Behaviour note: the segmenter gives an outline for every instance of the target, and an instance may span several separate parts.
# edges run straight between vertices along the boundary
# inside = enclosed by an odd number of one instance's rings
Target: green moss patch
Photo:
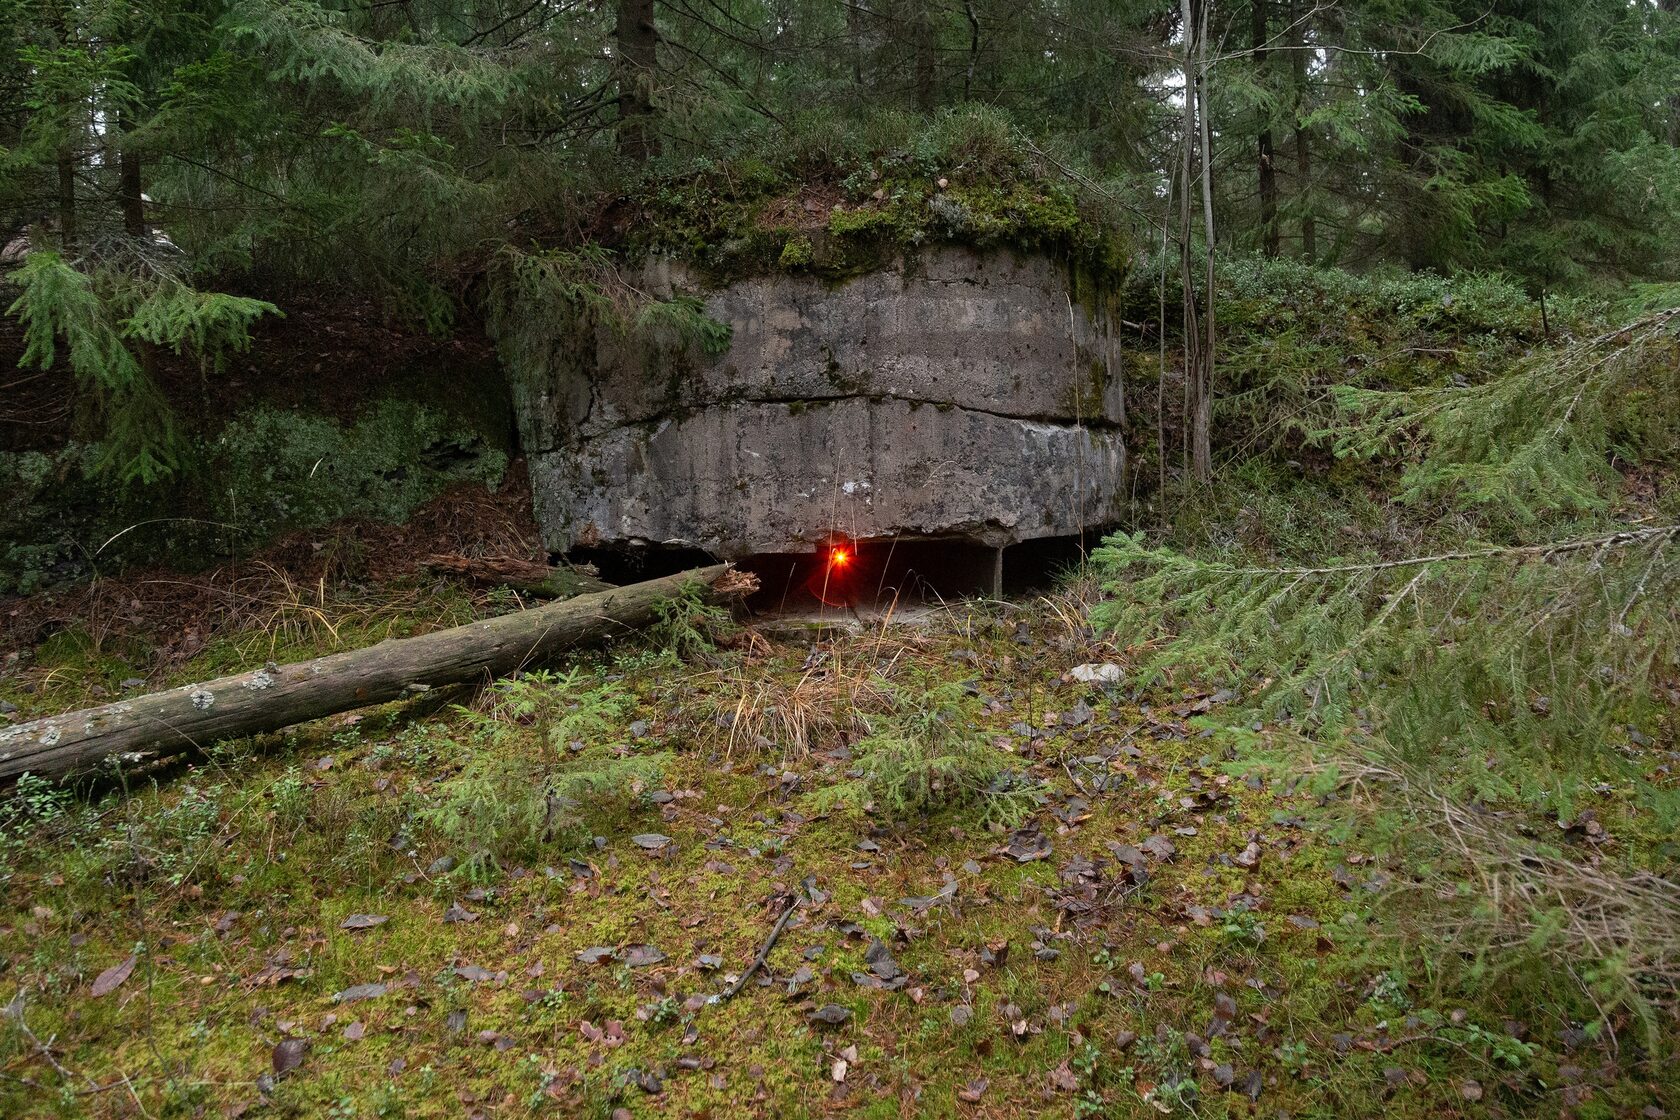
[[[1044,161],[1000,116],[973,109],[947,113],[931,122],[886,121],[836,145],[833,137],[792,137],[772,159],[758,154],[645,186],[626,203],[638,217],[624,223],[620,251],[627,260],[663,253],[693,262],[716,284],[746,275],[790,271],[810,273],[836,283],[881,268],[935,243],[1042,253],[1065,258],[1110,287],[1125,276],[1129,241],[1108,200]]]
[[[1421,932],[1426,899],[1409,888],[1426,870],[1396,862],[1336,813],[1334,789],[1255,767],[1189,722],[1209,698],[1193,689],[1081,686],[1062,677],[1069,665],[1117,656],[1042,603],[1029,612],[957,609],[932,629],[698,653],[686,663],[656,645],[627,645],[579,660],[568,673],[515,680],[462,709],[388,707],[220,748],[192,767],[93,802],[31,784],[0,830],[0,959],[22,1002],[0,1038],[0,1113],[43,1116],[216,1113],[328,1116],[591,1115],[1158,1116],[1527,1114],[1554,1110],[1563,1092],[1616,1116],[1675,1100],[1670,1033],[1641,1029],[1636,1008],[1606,1004],[1512,951],[1464,954]],[[830,805],[821,794],[856,778],[859,741],[917,718],[951,722],[1038,783],[1043,799],[1019,832],[987,825],[984,800],[930,801],[906,820],[864,801]],[[534,774],[523,797],[569,766],[658,759],[658,771],[556,807],[566,827],[528,831],[462,795],[487,765]],[[801,908],[769,955],[765,974],[729,1003],[710,1001],[754,957],[790,896]],[[89,661],[86,646],[63,638],[39,660],[35,680]],[[448,604],[406,601],[408,624],[456,617]],[[1612,832],[1626,819],[1611,790],[1594,803]],[[230,640],[182,673],[223,666],[238,646]],[[95,996],[97,977],[132,958],[126,979]],[[459,804],[462,822],[440,830],[433,809]],[[896,708],[892,693],[930,696],[924,707]],[[15,1024],[52,1043],[56,1068]]]

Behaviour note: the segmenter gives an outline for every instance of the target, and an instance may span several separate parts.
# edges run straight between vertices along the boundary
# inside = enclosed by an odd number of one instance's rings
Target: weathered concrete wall
[[[944,249],[833,289],[813,279],[782,275],[746,279],[705,297],[707,313],[732,327],[731,347],[716,359],[637,346],[605,333],[581,353],[557,353],[544,383],[519,387],[519,409],[531,462],[538,518],[551,548],[638,541],[692,545],[726,556],[802,549],[836,531],[860,538],[896,535],[963,536],[993,544],[1070,533],[1117,518],[1125,470],[1119,378],[1109,371],[1110,339],[1070,295],[1065,270],[1050,260]],[[659,290],[693,290],[693,280],[666,267],[650,270],[649,284]]]

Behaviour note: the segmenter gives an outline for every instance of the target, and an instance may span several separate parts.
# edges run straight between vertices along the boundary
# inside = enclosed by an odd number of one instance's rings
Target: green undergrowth
[[[0,1032],[0,1111],[9,1116],[199,1115],[355,1116],[706,1115],[1152,1116],[1538,1114],[1622,1115],[1676,1100],[1669,1021],[1575,983],[1536,948],[1440,939],[1436,893],[1456,894],[1453,868],[1406,864],[1382,837],[1431,818],[1366,814],[1365,788],[1269,736],[1235,742],[1197,726],[1232,701],[1187,679],[1084,686],[1063,676],[1072,665],[1115,659],[1116,647],[1092,638],[1071,595],[1009,609],[955,607],[929,627],[833,638],[813,648],[731,639],[678,603],[660,639],[626,643],[446,704],[385,707],[215,749],[170,772],[77,791],[26,781],[6,807],[0,971],[10,1009]],[[1583,796],[1614,840],[1557,829],[1554,850],[1623,867],[1622,792],[1587,789]],[[757,981],[730,1002],[708,1003],[759,951],[788,895],[800,904]],[[34,694],[71,707],[102,677],[90,673]],[[71,660],[67,648],[25,674],[42,685]],[[132,972],[98,996],[95,978],[133,956]],[[997,794],[1032,792],[1000,816]]]
[[[1114,534],[1092,558],[1109,594],[1091,613],[1097,629],[1125,646],[1138,683],[1159,688],[1197,680],[1227,701],[1199,722],[1209,745],[1310,781],[1324,799],[1321,817],[1407,871],[1411,937],[1444,947],[1431,969],[1447,983],[1509,985],[1530,1000],[1587,996],[1603,1009],[1619,1008],[1653,1052],[1671,1044],[1675,979],[1679,797],[1673,774],[1680,639],[1680,508],[1674,504],[1673,467],[1680,437],[1670,408],[1680,356],[1675,310],[1655,310],[1618,324],[1585,302],[1541,309],[1495,278],[1356,277],[1257,263],[1230,267],[1233,376],[1248,391],[1226,398],[1226,415],[1258,426],[1213,487],[1168,486],[1169,524]]]
[[[52,371],[56,363],[73,377],[80,392],[96,402],[105,425],[91,469],[104,483],[149,484],[173,476],[189,449],[173,410],[151,374],[151,352],[167,349],[192,358],[204,375],[223,373],[228,357],[250,350],[252,323],[266,315],[282,315],[276,305],[258,299],[200,290],[165,269],[108,265],[78,269],[56,252],[36,250],[8,280],[8,290],[16,287],[5,313],[18,317],[27,344],[18,366]]]
[[[213,430],[199,433],[178,458],[175,477],[146,486],[116,484],[98,474],[101,445],[73,442],[56,451],[0,452],[0,594],[24,594],[130,564],[170,562],[184,568],[198,567],[263,546],[289,531],[323,529],[344,517],[399,523],[448,487],[474,483],[492,489],[506,474],[510,450],[505,418],[493,403],[425,402],[394,396],[374,402],[351,420],[265,406],[245,410]]]
[[[1218,324],[1213,451],[1226,472],[1287,469],[1309,488],[1370,479],[1370,472],[1334,468],[1329,430],[1338,418],[1336,391],[1401,391],[1475,384],[1545,345],[1549,325],[1553,341],[1595,334],[1606,327],[1606,307],[1586,301],[1551,302],[1549,319],[1543,321],[1539,303],[1502,277],[1311,268],[1293,260],[1230,255],[1219,260],[1216,282]],[[1117,300],[1121,319],[1146,325],[1141,335],[1123,338],[1122,370],[1132,431],[1127,445],[1141,482],[1157,488],[1156,500],[1170,508],[1175,533],[1182,506],[1183,435],[1177,419],[1181,346],[1175,301],[1161,305],[1161,260],[1153,256],[1131,272]],[[1220,489],[1245,496],[1265,489],[1240,482]],[[1164,318],[1166,345],[1148,327]],[[1207,495],[1190,495],[1191,516]]]

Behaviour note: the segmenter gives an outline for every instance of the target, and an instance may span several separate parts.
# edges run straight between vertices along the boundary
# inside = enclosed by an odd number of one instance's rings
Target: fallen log
[[[591,566],[585,570],[553,567],[542,563],[515,558],[474,558],[438,554],[421,561],[422,568],[451,575],[481,586],[504,586],[520,592],[544,598],[561,599],[609,589],[612,585],[602,581]]]
[[[269,731],[331,714],[412,695],[438,686],[485,680],[540,661],[566,649],[606,639],[654,621],[659,604],[678,595],[686,585],[699,584],[703,598],[716,603],[752,590],[755,579],[724,564],[553,603],[411,638],[391,639],[370,647],[283,666],[271,663],[255,670],[0,729],[0,780],[10,781],[25,772],[55,778],[86,770],[110,758],[129,764],[157,759],[222,739]]]

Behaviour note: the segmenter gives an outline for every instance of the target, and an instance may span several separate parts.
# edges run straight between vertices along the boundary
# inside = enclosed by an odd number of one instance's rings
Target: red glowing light
[[[845,566],[850,561],[850,555],[844,548],[836,548],[831,550],[831,566],[836,568]]]

